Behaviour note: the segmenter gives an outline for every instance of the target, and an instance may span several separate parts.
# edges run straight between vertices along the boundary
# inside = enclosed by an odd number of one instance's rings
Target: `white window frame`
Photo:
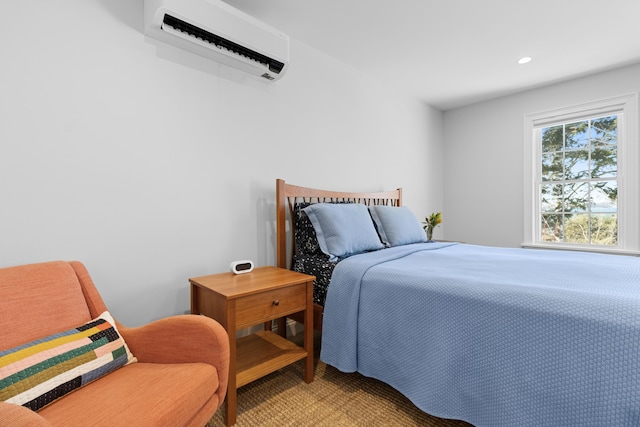
[[[577,250],[636,255],[640,255],[640,184],[639,180],[640,154],[638,135],[638,93],[595,101],[579,105],[527,115],[524,118],[524,236],[522,246],[552,249]],[[618,115],[618,171],[617,175],[618,185],[618,245],[611,247],[549,242],[540,241],[540,222],[538,218],[540,199],[536,185],[540,178],[541,147],[537,144],[536,131],[542,128],[588,117],[598,117],[614,114]]]

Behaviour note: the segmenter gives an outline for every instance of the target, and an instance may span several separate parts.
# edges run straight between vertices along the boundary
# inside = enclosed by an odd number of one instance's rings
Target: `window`
[[[525,121],[525,241],[522,245],[610,252],[638,253],[638,183],[637,96],[635,95],[600,101],[580,106],[526,116]]]
[[[540,241],[545,242],[558,242],[597,245],[617,246],[618,241],[617,212],[617,195],[618,191],[617,168],[618,115],[610,115],[605,117],[584,119],[579,121],[545,127],[536,130],[535,144],[540,146],[541,152],[536,192],[540,195],[540,210],[537,214],[540,221]]]

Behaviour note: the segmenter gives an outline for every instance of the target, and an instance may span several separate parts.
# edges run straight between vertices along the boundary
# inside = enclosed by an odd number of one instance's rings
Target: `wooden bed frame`
[[[295,203],[303,202],[316,203],[343,202],[347,201],[369,205],[402,206],[402,189],[376,192],[345,192],[315,189],[288,184],[282,179],[276,179],[276,262],[278,267],[292,269],[292,262],[295,251],[295,237],[294,222],[291,220]],[[313,315],[314,329],[321,331],[322,327],[323,306],[314,303],[314,311]],[[288,317],[304,324],[302,313],[297,313]],[[290,229],[289,239],[287,239],[286,219],[289,219]]]

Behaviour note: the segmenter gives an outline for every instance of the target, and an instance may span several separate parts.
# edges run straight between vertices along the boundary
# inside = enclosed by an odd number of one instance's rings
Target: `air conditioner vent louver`
[[[280,73],[284,67],[284,63],[272,59],[266,56],[212,33],[197,27],[170,15],[166,14],[163,20],[163,26],[169,26],[175,30],[212,44],[221,49],[224,49],[265,65],[274,73]]]

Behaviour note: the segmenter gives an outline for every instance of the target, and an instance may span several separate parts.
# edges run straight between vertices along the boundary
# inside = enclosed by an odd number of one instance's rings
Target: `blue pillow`
[[[330,261],[365,252],[384,248],[376,231],[366,206],[362,204],[341,204],[315,203],[303,209],[314,227],[321,250],[330,256]]]
[[[426,242],[427,240],[426,234],[420,223],[413,213],[407,207],[375,206],[370,206],[369,209],[376,226],[382,242],[388,247],[417,243]]]

